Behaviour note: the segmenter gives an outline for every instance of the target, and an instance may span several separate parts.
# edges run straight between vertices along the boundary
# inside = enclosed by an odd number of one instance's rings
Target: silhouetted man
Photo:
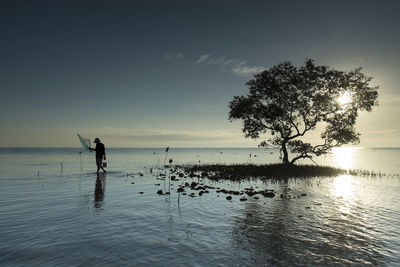
[[[95,138],[94,143],[96,143],[96,145],[95,149],[90,148],[90,150],[95,150],[96,152],[96,157],[97,173],[99,173],[100,167],[105,173],[106,171],[103,167],[103,157],[105,161],[106,159],[105,147],[103,143],[101,143],[99,138]]]

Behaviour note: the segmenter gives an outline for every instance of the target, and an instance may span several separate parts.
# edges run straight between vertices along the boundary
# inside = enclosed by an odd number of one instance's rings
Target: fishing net
[[[77,135],[84,149],[89,150],[91,145],[90,143],[90,139],[83,137],[78,134]]]

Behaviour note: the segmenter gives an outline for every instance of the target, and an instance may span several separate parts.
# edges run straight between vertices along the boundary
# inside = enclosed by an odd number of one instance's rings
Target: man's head
[[[95,138],[94,143],[100,143],[100,139],[99,138]]]

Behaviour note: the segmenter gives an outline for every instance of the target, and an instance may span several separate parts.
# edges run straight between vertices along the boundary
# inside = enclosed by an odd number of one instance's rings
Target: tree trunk
[[[281,147],[283,154],[283,159],[282,159],[284,164],[289,164],[288,151],[287,153],[286,142],[285,140],[283,143],[282,141],[282,147]]]

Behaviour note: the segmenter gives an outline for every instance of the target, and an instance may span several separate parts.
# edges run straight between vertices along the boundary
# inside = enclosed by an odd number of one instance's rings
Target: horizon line
[[[107,149],[164,149],[167,147],[169,147],[169,149],[278,149],[280,148],[276,148],[250,147],[197,147],[175,147],[169,146],[157,147],[127,147],[113,146],[109,146],[111,147],[107,147]],[[44,147],[34,146],[0,146],[0,149],[79,149],[86,150],[80,147],[58,147],[56,146],[52,147],[42,146]],[[398,146],[363,146],[342,146],[340,147],[333,147],[336,148],[344,148],[365,149],[400,149],[400,147]]]

